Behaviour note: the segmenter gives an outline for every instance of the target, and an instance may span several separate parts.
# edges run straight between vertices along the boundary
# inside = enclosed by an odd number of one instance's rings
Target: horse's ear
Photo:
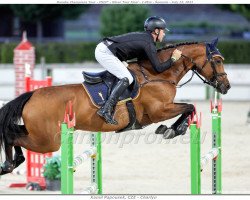
[[[215,47],[216,47],[216,46],[218,42],[218,38],[214,38],[216,39],[212,40],[211,45]]]

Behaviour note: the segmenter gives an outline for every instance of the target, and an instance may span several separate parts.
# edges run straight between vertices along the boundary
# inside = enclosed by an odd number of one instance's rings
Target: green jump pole
[[[97,194],[102,194],[102,155],[101,138],[101,132],[97,132],[99,133],[92,133],[91,136],[91,146],[97,147],[96,148],[96,152],[95,156],[91,157],[91,181],[92,185],[95,184],[96,184],[97,190]]]
[[[63,123],[61,125],[61,132],[62,130],[61,139],[61,169],[62,167],[61,174],[61,190],[62,194],[73,194],[74,192],[74,175],[73,177],[74,169],[73,144],[73,138],[74,128],[69,128],[68,129],[67,124]],[[99,132],[95,134],[91,134],[91,145],[92,147],[96,147],[96,151],[97,151],[95,155],[91,157],[91,182],[92,184],[96,184],[97,188],[97,192],[98,194],[102,194],[102,154],[101,137],[101,133]]]
[[[74,190],[74,177],[73,175],[75,167],[81,164],[85,161],[90,157],[91,159],[91,186],[85,189],[85,192],[89,193],[93,193],[97,192],[98,194],[102,194],[102,153],[101,136],[101,132],[94,134],[93,132],[90,136],[91,142],[91,148],[75,158],[74,159],[73,137],[75,122],[75,114],[73,114],[73,118],[70,122],[69,115],[72,115],[72,103],[73,102],[69,101],[66,108],[65,113],[64,121],[61,125],[61,190],[62,194],[73,194]]]
[[[62,122],[61,127],[61,173],[61,190],[62,194],[73,194],[73,187],[74,189],[73,180],[73,171],[74,173],[73,164],[73,138],[74,128],[68,128],[67,124]]]
[[[96,140],[97,156],[97,175],[98,173],[97,177],[98,193],[98,194],[102,194],[102,153],[101,136],[101,132],[98,132],[96,135]]]
[[[190,125],[190,146],[191,168],[191,194],[200,194],[201,192],[201,164],[200,159],[201,161],[200,152],[200,128],[197,127],[197,124],[193,123],[191,124]]]
[[[212,144],[213,148],[218,148],[219,152],[217,158],[212,161],[212,190],[213,194],[221,194],[222,192],[222,169],[221,142],[221,115],[222,105],[221,100],[218,104],[217,101],[218,101],[217,96],[217,92],[215,92],[215,104],[212,108]]]

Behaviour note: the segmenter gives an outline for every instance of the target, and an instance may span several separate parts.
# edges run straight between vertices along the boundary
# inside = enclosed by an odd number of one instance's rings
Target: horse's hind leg
[[[11,138],[11,137],[4,141],[4,147],[6,160],[5,161],[0,167],[0,175],[4,175],[5,174],[10,173],[17,167],[26,160],[24,156],[22,150],[20,146],[14,146],[14,143],[15,139]],[[13,158],[13,145],[14,147],[15,151],[14,160]]]
[[[15,164],[13,160],[13,152],[12,150],[13,146],[11,145],[5,144],[5,150],[6,160],[2,165],[0,169],[0,175],[5,175],[3,174],[11,173],[15,167]]]
[[[9,145],[6,145],[5,150],[6,156],[6,160],[2,165],[0,168],[0,175],[4,175],[5,174],[10,173],[17,167],[26,160],[23,154],[22,150],[20,146],[14,146],[15,152],[14,161],[13,158],[13,146]]]
[[[15,168],[17,167],[25,161],[25,158],[23,154],[22,149],[20,145],[16,145],[16,144],[19,139],[15,139],[13,143],[14,143],[14,145],[15,153],[13,163],[14,161]],[[21,125],[19,126],[22,131],[24,135],[27,135],[27,131],[24,125]]]
[[[22,150],[20,146],[14,146],[15,152],[14,159],[13,161],[15,165],[15,169],[17,167],[25,161],[25,158],[23,154]]]
[[[163,134],[163,137],[166,139],[171,139],[175,137],[180,135],[184,135],[186,133],[188,126],[188,118],[192,113],[195,109],[193,105],[192,104],[176,103],[175,106],[176,111],[181,110],[183,114],[179,117],[175,123],[170,126],[172,127],[169,128],[165,125],[161,125],[157,128],[156,133],[157,134]],[[177,109],[178,108],[180,109]]]

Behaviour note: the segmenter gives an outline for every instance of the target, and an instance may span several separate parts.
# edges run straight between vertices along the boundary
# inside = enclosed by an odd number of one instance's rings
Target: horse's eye
[[[216,64],[219,64],[217,65],[221,64],[221,60],[216,60]]]

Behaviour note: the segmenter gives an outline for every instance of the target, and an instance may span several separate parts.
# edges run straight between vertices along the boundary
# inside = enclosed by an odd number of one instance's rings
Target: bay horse
[[[5,151],[5,160],[0,169],[0,175],[6,174],[11,172],[25,160],[21,147],[35,152],[44,153],[57,151],[60,147],[60,133],[58,129],[58,122],[63,121],[66,104],[71,100],[76,111],[76,124],[75,128],[79,130],[108,132],[120,130],[127,126],[129,122],[128,112],[125,103],[117,104],[114,116],[119,125],[106,124],[104,120],[96,113],[98,109],[91,101],[87,93],[81,84],[71,84],[69,85],[55,86],[38,89],[34,91],[25,93],[4,105],[0,110],[0,149]],[[177,134],[184,134],[187,129],[183,130],[183,123],[194,110],[193,104],[179,103],[174,103],[174,99],[176,94],[176,86],[186,73],[191,70],[204,78],[204,82],[216,88],[219,93],[226,94],[230,88],[230,84],[225,73],[223,63],[223,57],[216,47],[218,39],[208,43],[200,43],[196,42],[182,43],[166,47],[158,50],[157,55],[160,61],[163,62],[169,58],[176,47],[183,51],[182,57],[168,70],[161,73],[157,73],[153,70],[149,61],[145,60],[129,64],[129,69],[134,72],[140,85],[139,94],[133,100],[136,113],[136,117],[141,126],[145,126],[151,124],[167,120],[175,117],[181,115],[179,119],[169,128],[161,126],[159,132],[165,132],[170,130]],[[18,125],[21,118],[23,119],[24,125]],[[13,146],[15,150],[15,154],[13,158]]]

